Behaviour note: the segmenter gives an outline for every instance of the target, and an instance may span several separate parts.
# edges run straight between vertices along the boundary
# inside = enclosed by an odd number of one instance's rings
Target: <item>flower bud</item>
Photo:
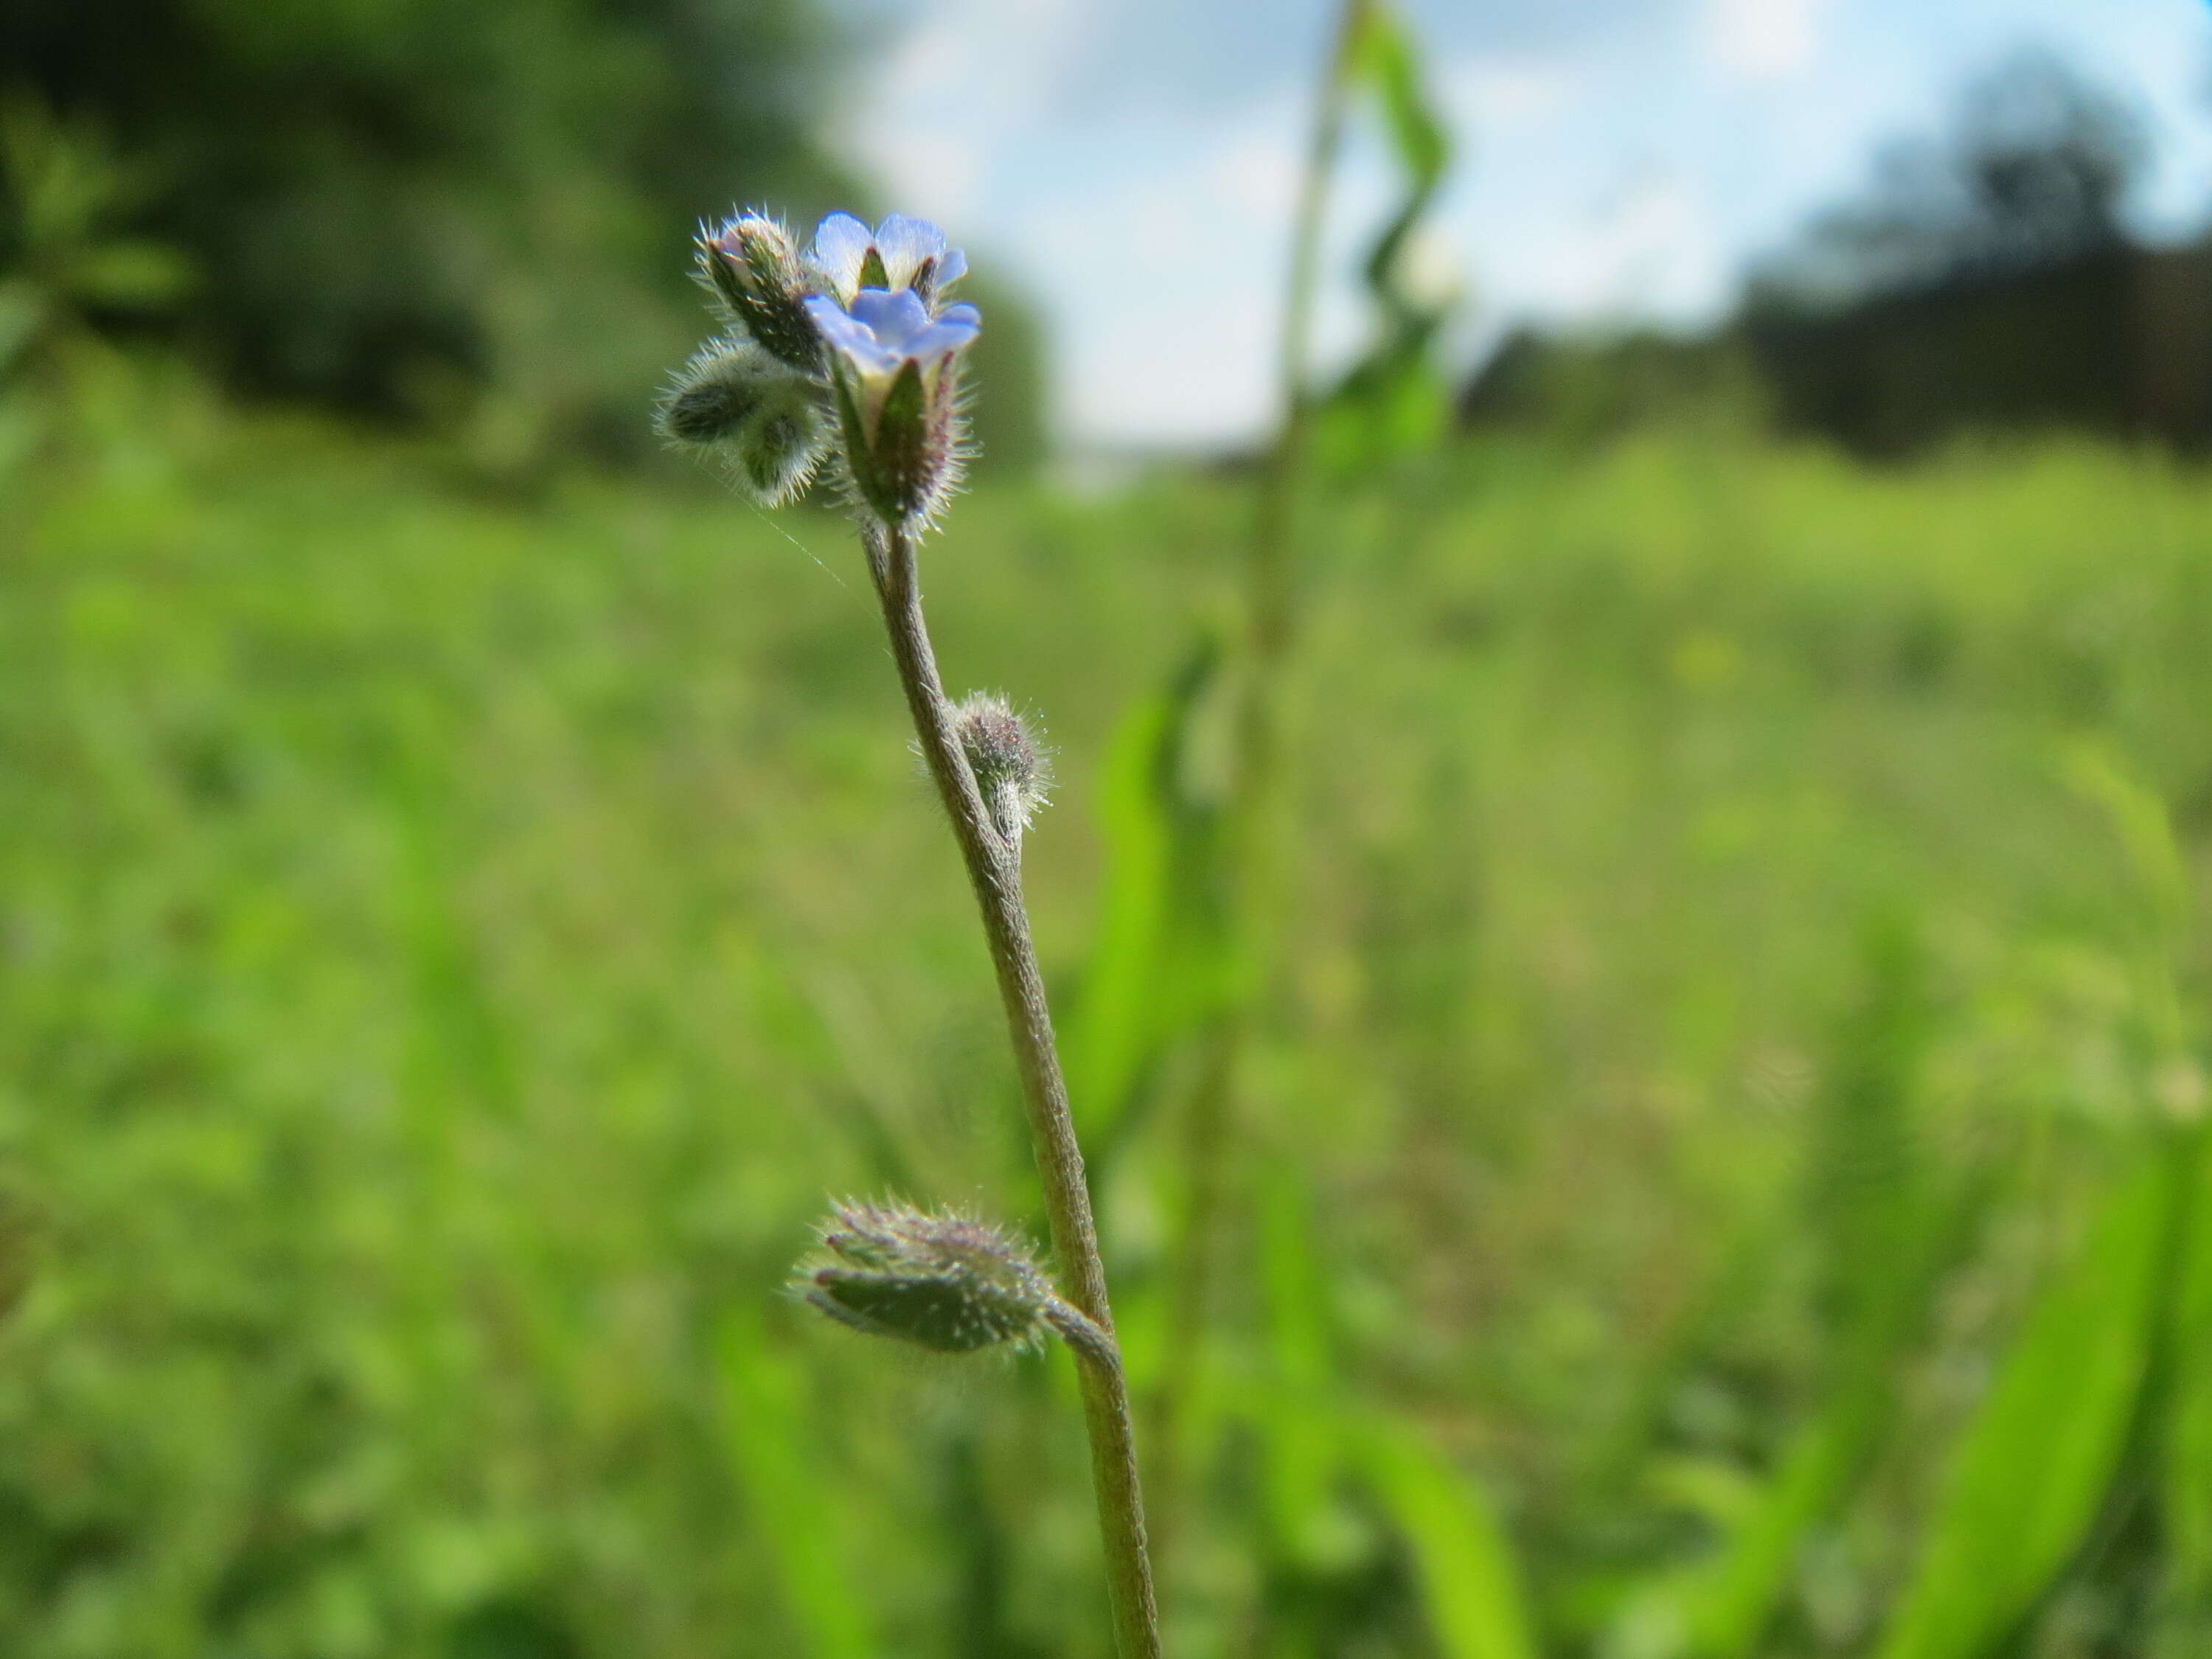
[[[897,1339],[944,1353],[1034,1346],[1050,1328],[1060,1301],[1030,1255],[996,1227],[953,1212],[924,1212],[899,1203],[866,1204],[848,1200],[836,1205],[820,1234],[823,1255],[801,1266],[793,1289],[824,1315],[863,1333]]]
[[[698,278],[714,299],[725,319],[781,362],[807,374],[819,369],[820,341],[802,306],[811,283],[789,234],[780,222],[757,212],[744,212],[732,216],[711,231],[702,226],[698,240]]]
[[[1047,799],[1052,780],[1048,751],[1041,747],[1029,725],[1000,695],[977,691],[963,699],[952,710],[958,738],[995,827],[1007,842],[1017,844]]]
[[[744,492],[768,506],[781,505],[802,491],[820,458],[826,433],[816,386],[748,342],[716,341],[695,356],[678,374],[657,409],[655,426],[665,438],[684,444],[710,447],[730,465]]]

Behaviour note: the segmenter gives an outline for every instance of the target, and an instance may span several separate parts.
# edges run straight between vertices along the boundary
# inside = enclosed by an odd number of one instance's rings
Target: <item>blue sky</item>
[[[1421,270],[1468,296],[1457,351],[1472,358],[1504,324],[1517,319],[1704,320],[1726,309],[1746,257],[1779,242],[1814,209],[1853,190],[1881,139],[1939,128],[1958,85],[2014,48],[2045,46],[2136,106],[2154,144],[2155,165],[2131,210],[2144,233],[2169,238],[2197,228],[2212,207],[2212,8],[2203,0],[1399,0],[1426,47],[1430,82],[1459,149]],[[1061,434],[1080,445],[1219,444],[1249,437],[1266,422],[1291,198],[1333,0],[872,0],[866,15],[880,44],[845,122],[848,149],[904,209],[939,219],[971,255],[1006,267],[1043,307],[1052,337]],[[1388,174],[1372,134],[1358,134],[1347,154],[1322,330],[1325,351],[1345,352],[1360,335],[1352,250],[1389,198]]]

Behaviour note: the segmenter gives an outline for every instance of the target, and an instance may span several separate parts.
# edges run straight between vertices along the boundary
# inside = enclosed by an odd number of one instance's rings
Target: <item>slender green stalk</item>
[[[1321,81],[1296,213],[1279,356],[1279,390],[1283,415],[1260,494],[1250,548],[1251,632],[1256,669],[1272,679],[1289,647],[1294,620],[1295,586],[1291,568],[1297,487],[1309,442],[1312,403],[1310,386],[1312,325],[1317,289],[1322,236],[1348,98],[1352,59],[1373,0],[1343,0],[1336,36]],[[1268,699],[1254,697],[1247,708],[1263,708]]]
[[[937,670],[921,606],[912,540],[902,530],[869,525],[863,535],[898,675],[928,770],[946,808],[979,907],[1007,1022],[1045,1200],[1050,1237],[1074,1318],[1055,1323],[1077,1358],[1116,1638],[1121,1659],[1158,1659],[1160,1649],[1130,1410],[1084,1170],[1022,895],[1019,848],[996,828],[960,743]]]
[[[1185,1121],[1182,1164],[1188,1183],[1168,1325],[1167,1357],[1158,1400],[1157,1443],[1164,1522],[1178,1498],[1180,1450],[1211,1290],[1214,1238],[1224,1203],[1242,1059],[1248,1043],[1259,970],[1264,963],[1273,858],[1269,818],[1275,782],[1280,683],[1296,625],[1295,544],[1297,495],[1311,434],[1310,352],[1322,233],[1348,99],[1352,62],[1373,0],[1343,0],[1335,37],[1317,89],[1314,121],[1297,200],[1279,356],[1282,417],[1262,475],[1247,556],[1249,674],[1236,730],[1236,764],[1229,807],[1232,840],[1231,927],[1244,966],[1240,984],[1206,1029]]]

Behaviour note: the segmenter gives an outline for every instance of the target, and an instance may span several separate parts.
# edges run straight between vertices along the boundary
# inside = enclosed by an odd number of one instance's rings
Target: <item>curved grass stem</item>
[[[1228,1169],[1238,1136],[1237,1097],[1260,981],[1269,961],[1275,849],[1270,817],[1276,779],[1279,696],[1297,619],[1294,558],[1299,483],[1310,445],[1312,410],[1310,357],[1315,305],[1329,192],[1341,143],[1355,53],[1374,0],[1340,0],[1334,40],[1319,82],[1296,210],[1278,362],[1281,417],[1261,475],[1247,560],[1248,681],[1235,727],[1235,765],[1228,807],[1232,850],[1230,926],[1247,963],[1245,980],[1206,1027],[1185,1117],[1182,1164],[1188,1183],[1167,1324],[1166,1366],[1152,1412],[1163,1524],[1173,1522],[1182,1499],[1182,1445],[1199,1375],[1221,1213],[1229,1204]]]

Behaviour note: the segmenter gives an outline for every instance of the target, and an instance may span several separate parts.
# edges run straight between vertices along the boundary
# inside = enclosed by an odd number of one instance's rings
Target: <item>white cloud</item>
[[[1173,166],[1140,169],[1039,204],[1026,244],[1027,264],[1073,303],[1057,342],[1064,415],[1069,429],[1087,440],[1202,442],[1263,428],[1273,398],[1273,368],[1281,258],[1299,161],[1295,106],[1283,99],[1207,124],[1178,124],[1171,136],[1146,125]],[[1097,142],[1111,146],[1118,135],[1109,131]]]
[[[1287,219],[1294,205],[1303,159],[1289,121],[1275,118],[1251,121],[1223,135],[1201,165],[1206,183],[1239,214],[1261,221]]]
[[[1646,171],[1589,210],[1562,211],[1522,222],[1519,234],[1509,240],[1474,239],[1481,257],[1477,290],[1490,319],[1517,315],[1585,322],[1634,316],[1688,323],[1711,317],[1725,306],[1730,291],[1730,260],[1727,245],[1703,185],[1674,169]]]
[[[1668,171],[1641,179],[1591,226],[1583,255],[1587,280],[1584,308],[1597,314],[1642,312],[1663,316],[1693,315],[1722,300],[1729,272],[1717,228],[1703,190],[1678,173]]]
[[[1575,100],[1580,88],[1573,67],[1565,62],[1541,59],[1480,59],[1459,61],[1446,67],[1437,78],[1438,94],[1444,106],[1465,115],[1483,132],[1513,133],[1540,125],[1564,112]]]
[[[1725,71],[1753,81],[1775,81],[1798,76],[1812,67],[1819,54],[1821,17],[1831,0],[1711,0],[1707,14],[1708,40],[1715,62]]]
[[[1086,33],[1098,21],[1090,0],[945,0],[929,8],[879,68],[857,105],[851,141],[858,160],[888,186],[906,210],[955,222],[969,218],[981,207],[992,162],[1020,132],[1048,112],[1053,92],[1081,52]]]

